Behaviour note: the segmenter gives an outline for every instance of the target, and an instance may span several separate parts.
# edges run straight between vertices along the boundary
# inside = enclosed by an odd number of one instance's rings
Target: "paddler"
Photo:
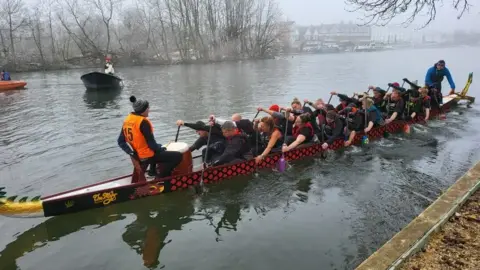
[[[346,127],[344,133],[348,139],[345,141],[344,146],[346,147],[350,146],[355,138],[357,132],[359,132],[364,129],[365,123],[364,125],[365,119],[364,112],[357,109],[355,104],[351,103],[343,110],[339,112],[340,115],[344,115],[345,119]]]
[[[112,75],[114,74],[114,70],[113,65],[111,62],[111,59],[108,55],[105,59],[105,67],[104,65],[105,72],[106,74],[110,74]]]
[[[382,113],[386,113],[386,102],[384,98],[385,98],[386,92],[385,90],[379,87],[371,86],[369,86],[369,89],[373,90],[373,95],[374,93],[373,100],[374,104]]]
[[[215,166],[238,162],[246,160],[246,156],[250,150],[250,146],[245,135],[240,132],[233,121],[225,121],[221,126],[222,131],[223,135],[226,139],[225,145],[225,149],[219,157],[214,157],[210,165]],[[213,114],[210,118],[210,124],[219,125],[218,123],[215,123],[215,117]]]
[[[385,122],[382,116],[382,114],[380,110],[376,107],[371,99],[367,98],[363,100],[363,104],[362,105],[364,110],[366,110],[367,116],[367,125],[365,129],[364,130],[365,133],[367,133],[374,127],[381,126],[385,125]]]
[[[403,99],[401,96],[401,91],[398,89],[393,89],[391,95],[390,93],[385,96],[385,98],[387,101],[387,119],[385,120],[386,124],[388,124],[395,120],[401,120],[403,117],[403,113],[405,108],[405,104]]]
[[[328,148],[335,140],[339,138],[343,138],[344,136],[345,121],[339,116],[335,110],[329,110],[326,115],[326,120],[327,124],[323,126],[324,135],[320,137],[326,138],[326,141],[321,145],[324,150]]]
[[[308,143],[312,141],[315,135],[314,129],[310,122],[311,117],[310,114],[301,114],[296,117],[295,122],[293,129],[293,135],[289,145],[283,145],[282,152],[287,152],[293,149],[299,145],[304,143]]]
[[[274,104],[269,107],[269,109],[265,109],[259,106],[256,110],[265,112],[273,117],[276,126],[278,126],[282,131],[285,130],[285,125],[287,122],[287,135],[290,136],[292,135],[293,123],[293,121],[286,121],[285,116],[284,114],[280,112],[281,107],[276,104]]]
[[[256,128],[261,133],[259,145],[263,150],[261,154],[255,157],[255,161],[258,165],[267,155],[273,152],[281,150],[282,145],[283,141],[282,140],[283,136],[282,132],[278,126],[276,126],[273,117],[269,116],[265,116],[259,122],[257,119]]]
[[[414,105],[413,107],[414,109],[410,116],[412,120],[416,118],[415,117],[420,115],[424,117],[424,121],[428,121],[430,115],[431,103],[430,104],[431,99],[428,95],[428,90],[425,88],[420,88],[419,91],[420,96],[418,98],[414,99]]]
[[[435,107],[439,107],[439,105],[443,104],[443,96],[441,91],[442,89],[442,82],[445,76],[447,79],[451,88],[449,95],[454,94],[455,92],[455,84],[449,70],[446,66],[444,60],[440,60],[428,69],[425,78],[425,85],[431,90],[430,95],[435,104]]]
[[[316,117],[315,117],[313,112],[312,109],[306,106],[303,106],[298,98],[294,98],[291,104],[291,109],[292,115],[289,120],[289,123],[292,123],[292,127],[295,121],[296,117],[302,114],[305,114],[309,119],[310,124],[313,128],[315,133],[319,132],[320,130],[319,126],[318,126]],[[304,103],[306,104],[305,100]]]
[[[322,125],[326,124],[326,119],[325,121],[327,111],[327,107],[323,100],[320,98],[321,99],[317,99],[315,103],[312,102],[307,99],[304,100],[305,103],[311,106],[315,109],[312,113],[312,118],[317,118],[318,126],[321,127]],[[320,127],[317,132],[316,131],[317,135],[320,131]]]
[[[222,130],[216,126],[212,126],[210,140],[208,160],[205,160],[206,148],[202,149],[202,159],[204,162],[208,162],[215,156],[220,155],[223,151],[225,147],[225,138],[222,133]],[[198,150],[207,145],[209,130],[211,129],[202,121],[198,121],[195,123],[186,123],[182,120],[177,120],[177,126],[183,126],[188,127],[195,130],[199,136],[195,142],[189,147],[189,151],[194,152],[192,151]]]
[[[337,92],[333,91],[329,94],[333,95],[337,95],[339,99],[340,103],[336,108],[335,106],[335,110],[338,112],[344,109],[348,106],[349,103],[352,103],[352,99],[350,98],[346,95],[342,94],[338,94]]]
[[[121,149],[132,157],[142,162],[148,162],[150,165],[149,175],[154,176],[165,177],[170,176],[172,171],[182,160],[182,155],[180,152],[172,151],[166,151],[166,148],[156,142],[153,132],[153,126],[148,118],[149,112],[149,101],[139,99],[137,100],[135,96],[131,96],[130,99],[134,111],[129,114],[125,119],[117,141]],[[162,164],[162,169],[160,174],[157,173],[156,164]]]

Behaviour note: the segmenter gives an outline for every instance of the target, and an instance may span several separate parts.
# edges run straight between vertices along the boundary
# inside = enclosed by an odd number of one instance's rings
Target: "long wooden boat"
[[[183,160],[170,177],[160,179],[156,178],[151,180],[146,179],[144,170],[137,162],[132,159],[134,167],[133,173],[90,185],[43,197],[38,196],[29,200],[26,196],[15,202],[16,196],[6,198],[6,192],[0,187],[0,214],[8,216],[29,216],[36,215],[48,217],[81,211],[94,208],[105,207],[109,205],[170,192],[180,191],[199,184],[203,171],[192,171],[192,156],[188,150],[188,145],[184,143],[177,143],[168,145],[167,149],[183,152]],[[253,173],[255,169],[270,168],[274,167],[281,156],[281,153],[272,153],[256,166],[253,159],[237,163],[208,168],[203,172],[204,184],[216,183],[240,175],[247,175]],[[461,100],[466,100],[470,103],[474,102],[474,98],[466,96],[472,80],[472,74],[470,74],[467,84],[461,93],[444,96],[441,109],[431,110],[431,119],[440,114],[448,112]],[[290,161],[296,160],[315,155],[323,151],[320,142],[302,145],[286,153],[285,158]],[[392,133],[402,132],[405,125],[413,122],[398,120],[384,126],[372,129],[368,134],[369,140],[382,138],[385,132]],[[344,147],[344,139],[337,139],[329,148],[336,150]],[[359,145],[364,134],[360,132],[355,137],[354,144]],[[423,123],[423,119],[419,118],[414,120],[415,123]]]

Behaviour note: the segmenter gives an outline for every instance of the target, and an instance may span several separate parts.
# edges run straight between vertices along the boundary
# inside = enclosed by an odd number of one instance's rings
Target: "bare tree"
[[[409,24],[413,22],[419,14],[420,16],[424,11],[427,19],[422,28],[426,26],[436,18],[437,8],[443,4],[443,0],[347,0],[345,1],[353,6],[353,10],[348,10],[352,12],[362,10],[366,12],[365,20],[365,24],[369,24],[372,23],[383,26],[389,23],[394,18],[402,14],[408,14],[407,18],[404,22],[404,24]],[[465,12],[469,10],[470,5],[468,0],[451,0],[454,9],[458,11],[457,19],[459,19],[463,16]]]
[[[42,14],[43,16],[43,11],[41,10],[42,4],[38,4],[32,11],[32,13],[29,17],[28,23],[27,23],[29,27],[31,32],[31,36],[34,41],[40,55],[40,59],[42,64],[42,69],[46,69],[46,63],[44,54],[42,38],[44,37],[44,32],[43,25],[41,20]]]
[[[105,26],[105,28],[107,36],[107,46],[106,44],[105,54],[108,54],[110,49],[111,35],[110,25],[114,12],[114,8],[120,4],[122,0],[89,0],[97,10],[100,14],[102,20]]]
[[[25,26],[26,21],[24,17],[21,15],[23,7],[23,0],[3,0],[0,4],[0,9],[2,9],[2,17],[5,21],[8,28],[8,32],[10,41],[10,48],[11,52],[10,56],[12,57],[13,65],[13,69],[16,70],[16,65],[15,40],[15,32],[21,27]]]

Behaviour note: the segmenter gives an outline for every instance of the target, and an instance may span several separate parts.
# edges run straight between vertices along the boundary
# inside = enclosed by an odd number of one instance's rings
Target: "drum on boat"
[[[182,160],[178,166],[172,171],[172,176],[184,174],[191,173],[193,169],[192,156],[192,154],[187,143],[181,142],[172,142],[167,145],[167,151],[176,151],[182,153]]]

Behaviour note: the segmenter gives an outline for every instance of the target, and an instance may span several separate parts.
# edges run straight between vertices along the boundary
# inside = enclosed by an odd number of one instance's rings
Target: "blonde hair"
[[[373,104],[373,103],[372,99],[368,98],[364,99],[364,101],[366,105],[367,108],[370,108]]]
[[[420,96],[424,97],[428,95],[428,90],[425,88],[420,88],[419,90]]]

